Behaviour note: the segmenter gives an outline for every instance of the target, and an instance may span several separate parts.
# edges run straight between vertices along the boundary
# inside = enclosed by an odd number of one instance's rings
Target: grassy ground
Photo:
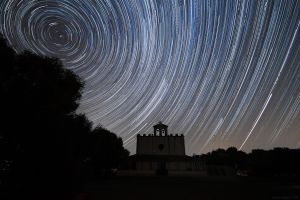
[[[243,177],[233,177],[229,178],[223,177],[157,177],[153,176],[143,177],[126,176],[120,177],[117,176],[112,178],[93,182],[87,185],[86,190],[86,200],[101,200],[99,199],[111,200],[119,199],[126,200],[158,200],[162,199],[169,200],[221,200],[225,199],[236,200],[260,200],[274,199],[289,200],[300,199],[300,182],[283,180],[255,178]]]

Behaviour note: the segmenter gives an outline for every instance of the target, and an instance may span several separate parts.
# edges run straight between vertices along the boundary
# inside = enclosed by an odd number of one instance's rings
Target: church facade
[[[169,135],[168,132],[168,126],[163,124],[160,121],[157,125],[153,126],[154,130],[154,134],[148,135],[137,135],[137,147],[136,151],[137,155],[169,155],[184,156],[185,154],[185,148],[184,137],[185,136],[176,134],[177,135]]]
[[[145,171],[152,172],[158,174],[169,174],[181,172],[204,171],[204,166],[200,159],[195,159],[185,154],[185,146],[184,135],[173,134],[169,134],[168,130],[168,126],[160,122],[153,126],[153,134],[143,135],[138,134],[137,139],[136,154],[131,157],[134,169],[138,171]]]

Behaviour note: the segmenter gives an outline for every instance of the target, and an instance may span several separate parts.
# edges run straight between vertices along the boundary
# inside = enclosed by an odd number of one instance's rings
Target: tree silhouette
[[[103,176],[109,175],[112,173],[111,169],[117,168],[121,165],[124,160],[129,154],[129,153],[123,146],[123,142],[121,138],[116,136],[115,134],[107,130],[100,126],[97,126],[92,132],[91,138],[92,144],[91,142],[92,152],[91,157],[93,164],[93,165],[96,169],[96,175],[105,175]]]
[[[232,167],[238,170],[246,171],[248,176],[273,177],[293,177],[299,180],[300,174],[300,159],[299,161],[300,153],[300,149],[276,148],[269,150],[255,149],[250,153],[246,154],[245,152],[239,151],[234,147],[231,147],[226,150],[222,149],[218,149],[209,153],[198,156],[201,158],[209,165],[224,165]]]
[[[299,162],[300,154],[300,149],[277,148],[272,149],[268,151],[259,149],[252,150],[252,152],[248,155],[247,160],[247,165],[252,175],[259,176],[277,176],[282,177],[291,175],[295,177],[300,175],[300,160]]]
[[[88,136],[91,130],[91,123],[86,119],[84,115],[77,115],[75,112],[79,104],[78,101],[81,96],[81,90],[83,85],[78,76],[69,70],[63,68],[62,64],[58,59],[39,56],[28,52],[24,52],[18,55],[7,45],[4,39],[0,40],[0,53],[2,65],[0,69],[0,91],[1,95],[0,102],[3,108],[1,114],[0,138],[2,146],[1,161],[12,161],[11,171],[9,179],[14,190],[18,190],[21,194],[56,193],[60,193],[62,199],[67,199],[72,196],[74,189],[78,189],[80,182],[80,163],[86,154],[86,147],[88,143]],[[50,194],[48,198],[52,198]]]
[[[15,198],[23,198],[29,195],[31,199],[70,199],[81,190],[86,170],[91,168],[103,170],[107,172],[119,166],[122,160],[130,153],[124,149],[122,140],[113,133],[101,127],[97,127],[92,131],[92,123],[82,114],[76,114],[76,110],[79,105],[83,84],[78,76],[71,71],[64,68],[62,64],[58,59],[39,56],[26,51],[20,54],[16,54],[13,49],[9,47],[4,39],[0,35],[0,57],[2,64],[0,71],[0,104],[2,104],[0,134],[0,166],[1,170],[8,165],[5,179],[0,173],[0,181],[16,194]]]

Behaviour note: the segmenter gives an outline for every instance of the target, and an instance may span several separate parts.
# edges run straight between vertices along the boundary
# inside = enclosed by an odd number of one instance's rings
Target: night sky
[[[269,149],[275,147],[300,148],[300,0],[277,1],[249,0],[245,1],[155,0],[68,0],[0,0],[0,32],[18,52],[27,49],[39,54],[61,58],[66,67],[78,74],[86,82],[79,111],[85,113],[95,126],[100,124],[122,137],[126,148],[135,153],[136,135],[153,133],[152,126],[159,121],[169,125],[169,132],[185,135],[187,154],[200,154],[219,148],[234,146],[244,151],[259,148]]]

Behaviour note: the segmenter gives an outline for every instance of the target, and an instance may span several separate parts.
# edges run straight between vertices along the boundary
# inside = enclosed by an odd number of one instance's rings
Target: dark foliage
[[[0,163],[1,171],[0,178],[1,182],[0,189],[6,186],[17,194],[22,196],[31,195],[32,200],[35,196],[38,200],[42,194],[44,199],[68,199],[78,193],[83,183],[85,171],[88,164],[97,163],[97,167],[108,168],[117,167],[119,161],[126,151],[124,150],[122,140],[112,133],[101,128],[91,129],[91,124],[84,115],[75,114],[83,85],[78,76],[71,71],[63,68],[62,64],[58,59],[38,56],[29,52],[25,52],[18,55],[6,44],[5,40],[0,37],[0,57],[2,64],[0,70],[0,105],[2,105],[1,113],[0,140]],[[95,158],[98,162],[86,162]]]
[[[233,167],[238,171],[244,171],[247,175],[254,176],[274,176],[300,176],[300,149],[276,148],[272,150],[265,150],[257,149],[248,154],[238,150],[234,147],[231,147],[226,150],[222,149],[216,150],[206,154],[199,156],[209,165],[224,165],[228,166]]]
[[[1,135],[1,163],[10,162],[9,173],[6,178],[7,185],[13,190],[17,191],[20,195],[44,193],[50,193],[49,198],[51,197],[51,193],[60,193],[63,198],[71,197],[79,187],[81,177],[79,177],[80,163],[84,155],[84,140],[90,132],[91,124],[84,116],[75,114],[83,85],[78,77],[70,71],[63,68],[61,62],[57,59],[38,56],[28,52],[17,55],[1,38],[0,51],[1,60],[3,64],[0,69],[1,78],[0,83],[0,91],[1,95],[0,102],[2,106],[0,131]]]
[[[205,154],[201,156],[205,161],[207,164],[212,165],[226,165],[235,168],[235,169],[240,168],[244,168],[246,160],[246,153],[239,151],[234,147],[231,147],[226,150],[222,149],[218,149],[207,154]]]
[[[99,176],[105,176],[110,175],[114,172],[112,170],[119,168],[123,161],[128,157],[129,153],[126,149],[123,148],[123,143],[122,139],[109,131],[99,126],[95,128],[92,132],[91,139],[92,143],[91,144],[92,149],[91,160],[92,164],[95,168],[95,174]]]
[[[272,150],[267,151],[258,149],[253,151],[248,155],[247,164],[248,168],[251,175],[262,176],[279,176],[296,175],[300,175],[300,150],[295,149],[281,148],[275,148]]]

